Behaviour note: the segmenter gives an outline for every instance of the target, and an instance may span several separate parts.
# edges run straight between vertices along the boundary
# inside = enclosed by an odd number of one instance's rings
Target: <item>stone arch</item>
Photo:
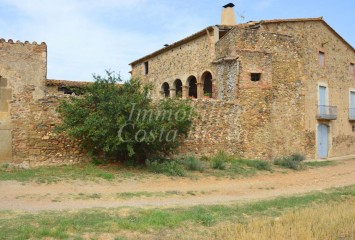
[[[162,85],[161,90],[163,97],[169,97],[170,95],[170,87],[168,83],[166,82],[165,81]]]
[[[202,79],[203,89],[203,95],[207,97],[212,98],[213,96],[213,83],[212,81],[213,77],[211,72],[210,71],[206,71],[202,74],[201,81]]]
[[[182,97],[183,87],[182,81],[180,79],[176,79],[173,84],[173,85],[175,89],[175,96],[180,98]]]
[[[187,80],[187,84],[186,84],[188,87],[188,97],[196,98],[198,97],[197,88],[197,79],[194,75],[190,76]]]

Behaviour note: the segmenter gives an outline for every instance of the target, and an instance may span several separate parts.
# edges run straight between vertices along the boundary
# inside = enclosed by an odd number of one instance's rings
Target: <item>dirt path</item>
[[[49,184],[23,183],[12,181],[0,182],[0,210],[20,210],[31,211],[77,209],[100,207],[106,208],[113,207],[164,207],[187,206],[210,204],[222,204],[234,201],[241,201],[263,199],[281,196],[304,193],[312,191],[355,184],[355,160],[340,161],[336,166],[326,167],[285,174],[279,173],[257,176],[250,178],[232,180],[226,179],[207,178],[194,180],[184,178],[173,180],[168,178],[152,179],[142,181],[128,180],[121,182],[102,182],[98,183],[77,181],[73,182],[61,182],[54,184]]]

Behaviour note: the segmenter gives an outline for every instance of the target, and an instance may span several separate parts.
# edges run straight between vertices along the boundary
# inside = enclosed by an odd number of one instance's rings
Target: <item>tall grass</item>
[[[273,239],[273,240],[296,239],[318,240],[321,239],[355,239],[355,200],[353,199],[345,202],[325,204],[320,206],[289,212],[277,218],[263,217],[252,220],[247,224],[226,224],[219,229],[214,234],[214,239],[219,239],[230,240],[228,239],[248,240],[252,239],[265,240]]]

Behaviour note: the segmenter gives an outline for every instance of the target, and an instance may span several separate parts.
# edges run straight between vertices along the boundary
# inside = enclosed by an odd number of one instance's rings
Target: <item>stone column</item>
[[[170,88],[170,97],[174,98],[175,96],[176,98],[176,89],[172,88],[171,90]]]
[[[189,96],[189,87],[187,86],[183,86],[182,89],[182,98],[188,98]]]
[[[212,83],[212,98],[216,99],[218,98],[217,93],[217,79],[211,79]]]
[[[200,83],[197,83],[197,98],[201,99],[204,98],[204,93],[203,89],[204,85],[202,82],[198,82]]]

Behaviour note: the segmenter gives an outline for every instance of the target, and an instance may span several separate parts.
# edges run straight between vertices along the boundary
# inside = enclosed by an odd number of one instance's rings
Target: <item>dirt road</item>
[[[335,187],[345,186],[355,184],[355,160],[345,160],[334,166],[324,167],[285,174],[281,173],[266,174],[243,179],[217,179],[212,177],[195,180],[185,178],[171,179],[167,177],[157,179],[137,180],[126,180],[122,182],[109,182],[103,181],[99,183],[78,181],[68,182],[60,182],[53,184],[23,183],[12,181],[0,182],[0,210],[21,210],[34,212],[44,210],[58,210],[71,209],[125,207],[163,207],[188,206],[210,204],[224,204],[235,201],[246,201],[270,198],[288,195],[298,194]]]

